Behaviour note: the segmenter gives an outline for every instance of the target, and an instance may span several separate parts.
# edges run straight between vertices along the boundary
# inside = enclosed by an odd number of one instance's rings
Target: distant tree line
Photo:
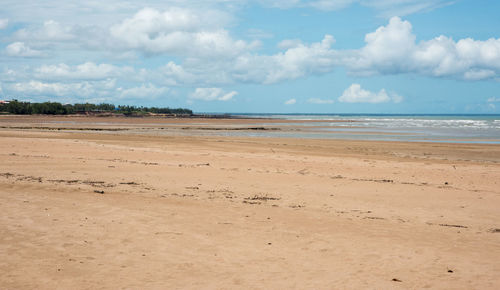
[[[0,112],[4,112],[14,114],[28,115],[35,114],[60,115],[87,113],[114,113],[128,115],[142,115],[147,113],[164,114],[189,115],[193,115],[192,110],[183,108],[172,108],[150,107],[121,105],[117,106],[105,103],[97,104],[84,103],[80,104],[63,104],[56,102],[52,102],[34,103],[14,100],[7,103],[0,103]]]

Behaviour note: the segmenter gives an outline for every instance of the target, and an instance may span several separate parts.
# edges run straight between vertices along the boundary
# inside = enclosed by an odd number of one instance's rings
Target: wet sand
[[[163,288],[229,289],[238,288],[265,289],[411,288],[498,289],[500,285],[500,145],[310,140],[287,138],[252,138],[205,136],[199,128],[232,128],[274,123],[267,120],[218,120],[0,116],[0,289]]]

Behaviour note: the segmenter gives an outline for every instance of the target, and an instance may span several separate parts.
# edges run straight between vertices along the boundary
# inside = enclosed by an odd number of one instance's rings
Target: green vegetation
[[[128,106],[108,104],[104,103],[100,104],[92,104],[88,103],[80,104],[63,104],[56,102],[33,103],[14,100],[7,103],[0,103],[0,112],[25,115],[37,114],[58,115],[76,114],[99,113],[105,113],[122,114],[128,116],[139,116],[146,115],[150,113],[155,114],[184,115],[193,115],[192,110],[181,108],[174,109],[170,108],[146,107]]]

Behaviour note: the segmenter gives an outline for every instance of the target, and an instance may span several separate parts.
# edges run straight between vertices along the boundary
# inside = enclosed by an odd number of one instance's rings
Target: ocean
[[[333,139],[346,139],[392,141],[435,142],[500,144],[500,115],[422,115],[418,114],[410,115],[388,114],[255,114],[230,114],[236,117],[267,118],[300,121],[289,125],[300,126],[302,130],[292,131],[285,130],[281,131],[237,132],[230,132],[231,135],[240,135],[270,137],[287,137]],[[265,125],[270,126],[287,126],[286,122],[281,124],[271,123]]]

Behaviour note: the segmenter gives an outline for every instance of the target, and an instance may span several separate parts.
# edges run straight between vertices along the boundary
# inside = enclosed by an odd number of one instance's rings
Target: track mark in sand
[[[178,235],[183,235],[183,233],[179,232],[166,231],[162,231],[160,232],[155,232],[155,235],[167,234]]]
[[[83,180],[73,179],[68,180],[62,179],[46,179],[45,181],[49,183],[63,183],[69,185],[80,184],[89,185],[93,187],[104,187],[108,188],[111,187],[115,187],[115,185],[110,183],[106,183],[105,181]],[[13,174],[8,172],[6,173],[0,173],[0,177],[4,177],[8,179],[15,178],[15,181],[21,181],[34,182],[43,183],[44,181],[43,177],[39,177],[31,176],[20,174]]]
[[[388,179],[363,179],[355,178],[350,180],[359,181],[367,181],[383,183],[394,183],[394,180]]]
[[[245,200],[258,201],[278,200],[279,200],[282,198],[269,196],[267,194],[265,195],[255,195],[251,197],[244,198]]]
[[[364,211],[360,209],[353,209],[349,211],[354,212],[359,212],[361,214],[368,213],[372,213],[372,211],[370,210]]]
[[[233,198],[234,199],[238,198],[238,195],[237,195],[232,191],[226,188],[225,189],[215,190],[207,190],[206,193],[208,193],[208,199],[213,199],[224,198],[229,199],[229,201],[233,202]]]
[[[190,168],[201,167],[206,167],[204,166],[209,167],[210,165],[210,163],[200,163],[198,164],[178,164],[178,167],[186,167]]]
[[[196,195],[192,194],[181,194],[174,193],[170,194],[172,196],[185,198],[183,197],[196,197]]]
[[[492,228],[488,230],[488,232],[493,233],[500,233],[500,228]]]
[[[309,173],[308,169],[305,168],[297,172],[298,173],[302,175],[305,175]]]
[[[53,158],[47,155],[22,155],[15,153],[6,154],[9,156],[17,156],[23,158]],[[0,154],[3,155],[5,154]]]
[[[132,181],[130,182],[121,182],[118,184],[125,185],[138,185],[140,184]]]
[[[242,202],[242,203],[254,205],[259,205],[267,202],[268,201],[274,201],[281,200],[281,198],[279,197],[275,197],[265,194],[263,195],[255,195],[248,197],[244,198],[244,199]],[[276,207],[278,206],[274,204],[271,206]]]
[[[428,225],[436,225],[444,227],[461,228],[467,229],[470,227],[461,225],[455,224],[445,224],[447,223],[436,224],[429,222],[425,223]]]
[[[439,226],[448,227],[463,228],[467,228],[469,227],[461,225],[449,224],[439,224]]]
[[[381,217],[367,216],[369,217],[365,217],[362,219],[366,219],[379,220],[384,220],[386,219]]]
[[[121,159],[117,158],[113,159],[104,159],[100,158],[98,159],[92,159],[93,160],[103,161],[116,162],[126,163],[135,164],[139,164],[148,166],[153,165],[159,165],[159,163],[155,162],[138,161],[132,160]],[[84,159],[82,158],[76,158],[79,159]],[[91,160],[91,159],[87,159],[87,160]]]
[[[330,176],[330,179],[343,179],[346,178],[341,175],[336,175],[334,176]]]
[[[242,203],[254,205],[259,205],[263,203],[259,201],[251,201],[243,200]]]

